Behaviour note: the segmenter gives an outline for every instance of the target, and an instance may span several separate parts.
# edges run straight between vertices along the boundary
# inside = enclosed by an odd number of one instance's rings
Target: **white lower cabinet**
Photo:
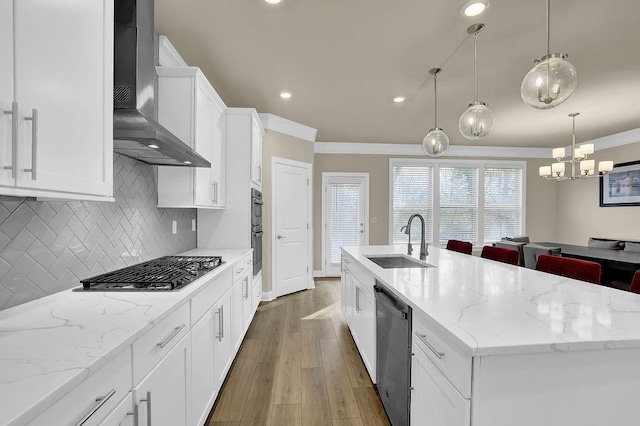
[[[464,398],[433,363],[414,338],[411,375],[411,384],[412,388],[411,399],[411,425],[422,425],[429,424],[441,426],[470,426],[470,400]]]
[[[244,329],[243,324],[243,317],[244,287],[245,279],[240,279],[233,284],[232,297],[233,310],[232,315],[233,317],[231,330],[232,336],[232,346],[237,350],[241,343]]]
[[[360,320],[359,335],[359,339],[361,347],[361,352],[363,360],[373,382],[376,382],[376,318],[376,311],[375,298],[366,288],[362,287],[359,292],[359,297],[358,304]]]
[[[191,334],[189,333],[179,342],[163,360],[159,362],[153,370],[133,389],[134,401],[137,406],[138,416],[138,426],[191,426]]]
[[[219,300],[213,308],[214,316],[214,330],[215,334],[214,347],[214,367],[216,388],[219,388],[222,384],[232,360],[232,344],[231,325],[233,314],[231,303],[231,288]]]
[[[212,307],[204,316],[192,329],[191,333],[192,349],[192,403],[193,419],[196,424],[201,425],[205,422],[214,399],[217,395],[216,376],[214,362],[214,348],[217,331],[214,322],[214,310]]]
[[[120,403],[105,419],[99,426],[139,426],[135,423],[136,417],[134,409],[132,393],[130,391],[125,398]]]
[[[249,325],[253,318],[261,300],[262,300],[262,275],[260,271],[257,276],[253,278],[252,297],[253,301],[251,307],[251,318],[249,321]]]

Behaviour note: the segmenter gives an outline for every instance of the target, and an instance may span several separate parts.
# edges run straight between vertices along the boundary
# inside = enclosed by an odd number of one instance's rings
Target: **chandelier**
[[[598,164],[598,174],[596,174],[595,160],[587,158],[594,153],[594,144],[583,144],[577,147],[576,145],[575,126],[575,117],[581,113],[570,113],[569,115],[573,120],[571,156],[567,156],[564,148],[555,148],[552,152],[552,157],[557,161],[550,166],[545,166],[539,167],[539,176],[546,179],[559,181],[564,180],[573,180],[586,178],[601,177],[613,170],[613,161],[600,161]],[[571,164],[571,175],[566,177],[566,164]],[[579,165],[580,172],[576,174],[576,165]]]

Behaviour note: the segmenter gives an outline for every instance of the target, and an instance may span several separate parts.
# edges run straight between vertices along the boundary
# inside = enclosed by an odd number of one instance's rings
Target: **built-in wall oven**
[[[253,275],[255,276],[262,270],[262,238],[263,234],[262,227],[262,208],[263,206],[262,193],[253,187],[251,190],[251,229],[252,235],[251,242],[251,246],[253,250]]]

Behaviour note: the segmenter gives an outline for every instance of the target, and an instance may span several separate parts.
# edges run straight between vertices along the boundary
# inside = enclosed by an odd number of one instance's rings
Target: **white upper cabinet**
[[[258,188],[262,188],[262,155],[263,133],[262,127],[254,116],[252,121],[251,132],[251,180]]]
[[[158,91],[158,121],[212,164],[211,168],[166,166],[158,166],[158,207],[224,208],[224,127],[226,107],[213,88],[199,69],[195,67],[156,67],[159,76]]]
[[[75,199],[107,199],[112,196],[113,146],[112,128],[113,54],[113,1],[57,0],[0,0],[0,106],[4,112],[12,110],[12,102],[15,107],[12,114],[2,114],[0,126],[0,153],[3,165],[0,174],[0,194]]]

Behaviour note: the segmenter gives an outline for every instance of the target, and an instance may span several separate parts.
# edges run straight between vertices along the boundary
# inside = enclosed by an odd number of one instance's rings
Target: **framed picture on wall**
[[[600,179],[600,207],[630,206],[640,206],[640,161],[621,163],[614,166],[613,170]]]

